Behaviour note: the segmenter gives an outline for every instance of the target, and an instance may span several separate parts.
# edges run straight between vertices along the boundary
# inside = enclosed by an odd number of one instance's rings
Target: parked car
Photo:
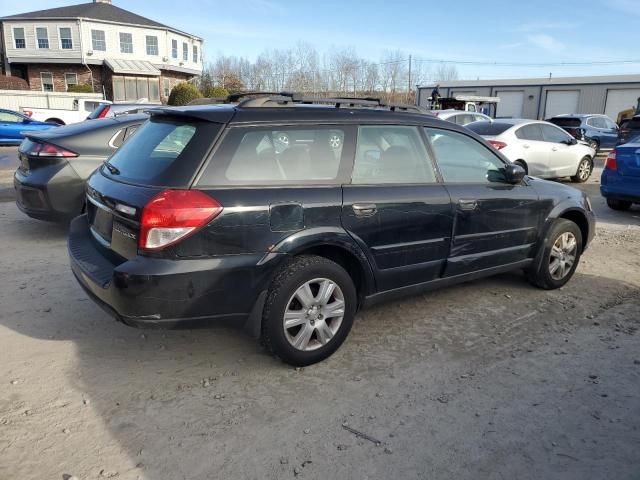
[[[618,137],[617,144],[620,145],[624,144],[630,140],[640,136],[640,115],[637,115],[632,118],[625,121],[621,125],[618,133]]]
[[[587,195],[566,185],[525,176],[525,171],[468,129],[427,115],[389,109],[303,105],[288,96],[277,96],[269,101],[246,100],[237,105],[178,107],[153,110],[150,120],[87,181],[87,212],[71,222],[68,246],[73,273],[91,298],[118,319],[128,325],[173,328],[205,322],[232,321],[260,337],[271,352],[292,365],[308,365],[330,356],[344,341],[359,309],[393,298],[511,270],[525,269],[531,283],[545,289],[559,288],[572,277],[582,253],[594,235],[594,217]],[[306,141],[278,151],[275,144],[281,131]],[[327,139],[338,130],[343,139],[339,148],[332,148]]]
[[[82,122],[87,119],[90,114],[102,104],[110,104],[110,101],[93,98],[78,98],[73,101],[73,109],[56,109],[32,107],[26,107],[22,108],[23,113],[27,116],[35,120],[61,125],[65,125]]]
[[[136,113],[142,113],[147,110],[160,106],[159,104],[154,104],[137,102],[135,103],[103,103],[101,104],[87,116],[87,119],[111,118],[118,115]]]
[[[431,112],[437,117],[463,126],[473,122],[480,121],[492,121],[491,117],[481,113],[477,112],[468,112],[457,110],[449,110],[441,111],[435,110]]]
[[[635,203],[640,203],[640,136],[624,144],[616,147],[607,157],[601,177],[601,184],[600,189],[602,196],[606,198],[607,203],[609,207],[615,210],[628,210]]]
[[[596,150],[596,151],[612,149],[616,144],[618,140],[618,126],[615,122],[605,115],[587,114],[560,115],[549,119],[547,121],[561,127],[576,139],[583,141]]]
[[[16,145],[22,142],[25,133],[50,129],[58,125],[33,120],[23,114],[10,110],[0,109],[0,145]]]
[[[14,175],[14,184],[16,191],[16,201],[18,208],[32,218],[53,221],[67,221],[83,212],[85,201],[85,180],[149,117],[145,115],[130,115],[101,121],[93,120],[41,132],[28,134],[19,149],[20,164]]]
[[[474,122],[466,127],[483,136],[493,146],[513,162],[521,166],[530,175],[546,178],[552,178],[571,177],[572,181],[580,183],[585,182],[590,176],[593,169],[593,159],[596,153],[594,148],[577,140],[559,127],[548,122],[519,119],[502,119],[491,122]]]

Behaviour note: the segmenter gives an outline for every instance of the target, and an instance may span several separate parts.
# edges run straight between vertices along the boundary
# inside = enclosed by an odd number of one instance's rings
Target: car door
[[[0,139],[7,141],[20,141],[23,137],[19,134],[24,128],[23,117],[15,113],[7,111],[0,111]]]
[[[575,139],[562,129],[552,124],[540,124],[545,141],[550,145],[548,165],[549,169],[546,176],[552,178],[564,177],[576,174],[578,164],[581,159],[580,154],[575,147]]]
[[[452,243],[443,276],[452,277],[490,268],[522,263],[533,257],[540,219],[539,197],[535,190],[526,180],[516,185],[506,183],[502,171],[507,164],[489,147],[467,134],[436,128],[425,128],[446,188],[450,195],[455,216]]]
[[[357,145],[351,183],[343,186],[342,225],[367,255],[374,271],[378,292],[434,280],[440,277],[448,253],[453,223],[453,215],[449,195],[443,185],[439,183],[432,160],[428,154],[420,128],[416,126],[366,125],[358,129]]]
[[[535,176],[546,176],[549,167],[548,165],[550,145],[544,140],[540,123],[530,123],[516,129],[514,133],[520,143],[522,158],[527,165],[529,174]]]
[[[618,132],[618,126],[611,120],[607,117],[600,117],[603,123],[603,128],[602,139],[600,145],[601,148],[608,149],[615,147],[617,142]]]

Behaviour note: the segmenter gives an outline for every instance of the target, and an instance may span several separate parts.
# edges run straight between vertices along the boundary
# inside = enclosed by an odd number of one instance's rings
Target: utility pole
[[[409,100],[411,89],[411,85],[412,85],[411,81],[412,59],[412,55],[409,55],[409,59],[408,76],[408,87],[406,101],[405,103],[409,104]]]

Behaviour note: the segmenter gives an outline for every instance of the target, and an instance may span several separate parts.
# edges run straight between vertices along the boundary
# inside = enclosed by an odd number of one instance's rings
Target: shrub
[[[224,87],[214,86],[206,87],[202,92],[204,97],[211,98],[225,98],[230,94]]]
[[[202,98],[202,94],[195,86],[191,84],[186,82],[182,82],[175,86],[171,91],[168,101],[168,105],[179,106],[186,105],[193,100],[198,98]]]
[[[94,93],[93,90],[92,86],[88,84],[75,84],[77,85],[72,85],[68,86],[67,91],[71,93]]]

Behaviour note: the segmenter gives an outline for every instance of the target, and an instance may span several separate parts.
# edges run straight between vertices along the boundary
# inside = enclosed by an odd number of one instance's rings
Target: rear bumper
[[[172,260],[138,256],[130,260],[116,260],[93,240],[85,214],[71,221],[68,243],[71,268],[80,285],[97,304],[117,319],[131,326],[159,328],[189,328],[209,324],[215,321],[225,321],[244,326],[261,294],[267,287],[271,273],[279,262],[262,264],[263,254],[232,255],[213,258]]]
[[[608,170],[604,170],[601,179],[600,191],[603,197],[616,200],[629,201],[635,203],[640,203],[640,177],[622,176],[616,172],[612,172]]]
[[[25,175],[19,168],[14,175],[14,186],[16,193],[16,204],[22,212],[33,218],[50,221],[68,221],[81,213],[84,205],[84,181],[80,179],[69,165],[53,165],[52,166],[35,170],[29,175]]]

